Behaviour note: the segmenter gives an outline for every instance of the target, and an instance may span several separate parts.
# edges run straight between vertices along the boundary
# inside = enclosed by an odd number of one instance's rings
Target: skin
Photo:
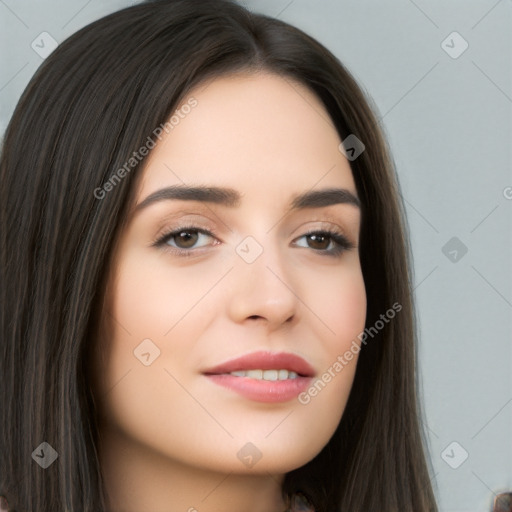
[[[327,444],[340,421],[354,377],[357,355],[305,406],[296,399],[270,404],[253,401],[211,382],[201,372],[227,360],[259,350],[296,353],[314,367],[317,379],[347,350],[365,326],[366,296],[357,247],[361,220],[359,208],[347,203],[290,212],[289,203],[295,194],[332,187],[346,188],[357,196],[349,162],[339,150],[340,139],[322,103],[304,85],[264,72],[221,77],[194,89],[182,103],[192,96],[199,102],[151,151],[136,191],[137,204],[160,188],[178,184],[222,186],[236,189],[243,196],[237,208],[186,200],[161,200],[130,215],[116,247],[103,308],[104,313],[96,353],[95,394],[99,408],[100,438],[99,454],[110,511],[195,512],[282,512],[285,507],[279,491],[285,474],[311,460]],[[183,258],[151,243],[160,235],[189,224],[214,232],[214,237],[200,234],[188,245],[177,236],[169,241],[166,249],[181,248],[194,254]],[[305,234],[332,228],[339,230],[356,246],[335,257],[320,249],[333,247],[334,242],[315,245]],[[252,236],[264,251],[250,265],[234,250],[246,236]],[[133,351],[147,338],[159,348],[161,354],[147,367],[136,358]],[[258,448],[262,458],[250,468],[236,456],[248,441]]]

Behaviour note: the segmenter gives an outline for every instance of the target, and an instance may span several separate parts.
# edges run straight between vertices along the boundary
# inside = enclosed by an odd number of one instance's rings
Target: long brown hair
[[[190,89],[203,81],[229,73],[264,69],[307,85],[325,105],[342,140],[352,134],[364,143],[365,151],[350,164],[363,209],[359,249],[367,296],[367,327],[372,327],[395,302],[401,305],[401,311],[362,347],[350,397],[338,428],[326,447],[312,461],[286,475],[282,492],[302,491],[310,496],[318,512],[437,511],[429,476],[417,390],[415,325],[410,254],[403,203],[392,162],[371,103],[339,60],[313,38],[281,21],[252,13],[230,0],[158,0],[129,7],[94,22],[67,39],[42,64],[21,97],[5,134],[0,165],[0,278],[0,492],[18,512],[104,511],[104,501],[97,446],[98,433],[93,395],[88,387],[90,350],[96,331],[99,305],[104,294],[108,264],[144,159],[101,200],[94,192],[109,179],[171,114]],[[44,471],[32,459],[32,452],[46,440],[60,455],[55,463]]]

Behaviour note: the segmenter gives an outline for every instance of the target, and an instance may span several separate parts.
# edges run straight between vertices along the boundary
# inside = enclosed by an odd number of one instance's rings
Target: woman
[[[135,5],[92,23],[61,44],[40,68],[22,96],[6,132],[1,162],[2,398],[0,490],[10,511],[201,511],[437,511],[428,472],[416,388],[414,316],[409,249],[399,188],[383,137],[366,98],[349,73],[329,51],[298,29],[225,0],[166,0]]]

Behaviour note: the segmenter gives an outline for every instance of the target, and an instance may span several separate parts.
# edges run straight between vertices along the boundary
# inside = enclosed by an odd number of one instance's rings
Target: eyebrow
[[[234,208],[239,206],[242,198],[241,194],[237,191],[230,188],[203,186],[174,185],[155,191],[134,207],[134,213],[139,211],[157,202],[168,200],[176,200],[197,201],[221,205],[227,207]],[[361,209],[360,200],[349,190],[342,188],[328,188],[322,190],[308,191],[293,197],[290,206],[290,210],[298,210],[308,208],[317,208],[329,206],[337,204],[349,204]]]

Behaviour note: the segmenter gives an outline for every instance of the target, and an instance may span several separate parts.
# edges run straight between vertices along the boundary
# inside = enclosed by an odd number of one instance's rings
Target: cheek
[[[117,279],[111,283],[111,300],[106,309],[104,334],[101,338],[99,400],[103,425],[108,425],[154,450],[188,462],[192,461],[197,454],[189,448],[197,444],[197,423],[206,423],[207,427],[201,433],[203,440],[198,449],[204,456],[197,455],[198,464],[208,462],[208,448],[209,436],[215,431],[205,418],[205,411],[189,394],[193,389],[190,379],[194,369],[190,361],[193,357],[190,340],[196,339],[204,329],[195,310],[191,307],[199,301],[201,289],[210,283],[200,283],[192,289],[189,276],[174,269],[172,274],[162,260],[143,263],[135,251],[131,251],[123,260],[117,271]],[[149,365],[144,365],[144,356],[149,352]],[[232,452],[237,454],[234,446]]]
[[[316,435],[319,443],[325,444],[334,433],[340,421],[351,391],[361,344],[357,336],[364,331],[366,318],[366,293],[364,281],[358,260],[353,259],[337,273],[332,273],[324,279],[317,276],[317,282],[324,282],[325,286],[317,287],[308,286],[304,290],[312,316],[309,325],[315,332],[314,337],[318,342],[316,354],[318,373],[309,386],[298,398],[300,405],[297,416],[305,425],[315,417],[314,426],[310,427],[309,432]]]
[[[154,337],[158,339],[169,340],[176,327],[189,315],[205,305],[201,303],[201,297],[206,294],[219,274],[219,269],[215,268],[207,272],[202,271],[200,277],[178,266],[169,265],[169,256],[163,252],[159,253],[155,251],[151,253],[130,249],[127,253],[122,265],[119,269],[118,278],[114,287],[112,313],[116,321],[130,333],[133,340]]]
[[[113,294],[115,298],[112,304],[112,313],[116,321],[136,338],[148,337],[152,334],[162,334],[172,326],[173,315],[178,305],[172,302],[172,297],[176,292],[176,286],[180,291],[180,296],[185,292],[176,281],[168,281],[162,276],[158,266],[150,265],[135,253],[126,258],[119,270]],[[167,281],[169,285],[163,285]]]
[[[142,261],[142,257],[135,251],[130,252],[123,247],[126,256],[116,268],[116,278],[110,281],[108,289],[110,299],[103,312],[104,323],[98,346],[101,389],[108,401],[106,409],[110,416],[116,408],[129,409],[129,403],[134,410],[138,404],[138,392],[144,389],[154,387],[157,381],[156,368],[160,367],[164,350],[164,335],[173,325],[173,314],[176,308],[170,301],[170,294],[164,297],[162,282],[158,280],[159,273],[155,268]],[[139,382],[138,388],[130,393],[130,398],[125,403],[123,394],[132,382]],[[148,352],[151,365],[145,366],[144,361]]]
[[[333,330],[340,335],[340,338],[346,339],[347,335],[351,336],[359,334],[364,328],[366,317],[366,294],[363,280],[361,275],[355,275],[350,277],[342,284],[341,291],[338,288],[338,299],[335,298],[326,305],[326,312],[333,326]],[[333,292],[333,297],[337,293]]]
[[[311,297],[311,303],[315,305],[315,312],[322,321],[322,337],[325,351],[332,359],[349,348],[354,339],[358,341],[357,336],[364,330],[366,318],[366,293],[364,281],[358,260],[352,265],[342,270],[336,275],[331,275],[325,280],[326,284]]]
[[[170,377],[163,369],[169,367],[175,374],[177,369],[182,372],[190,355],[190,345],[189,340],[195,337],[201,325],[188,322],[187,312],[198,299],[198,286],[194,291],[181,272],[175,270],[171,273],[160,257],[148,263],[148,257],[135,250],[127,251],[124,259],[117,269],[117,278],[111,282],[110,289],[111,300],[104,314],[105,322],[110,328],[100,343],[103,373],[103,388],[106,392],[114,387],[126,389],[128,381],[138,383],[138,390],[160,390],[164,397],[168,394]],[[134,410],[138,407],[137,400],[138,392],[130,394],[130,402]],[[140,396],[141,402],[152,403]]]

